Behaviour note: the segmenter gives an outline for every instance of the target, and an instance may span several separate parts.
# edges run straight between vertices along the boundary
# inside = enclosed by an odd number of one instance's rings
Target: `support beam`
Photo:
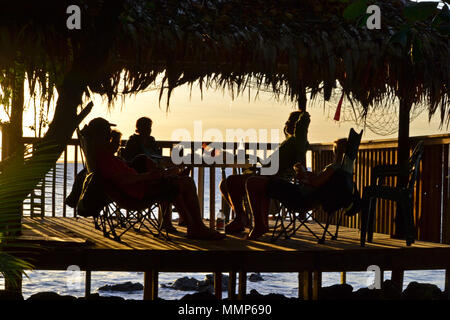
[[[230,271],[232,272],[229,272],[228,291],[228,299],[231,300],[235,300],[236,298],[236,285],[237,281],[236,276],[236,272],[234,271]]]
[[[310,271],[304,271],[303,274],[303,300],[311,300],[312,298],[312,272]]]
[[[347,276],[346,277],[347,273],[345,272],[341,272],[340,277],[341,275],[341,284],[346,284]]]
[[[412,104],[403,99],[400,100],[399,117],[398,146],[398,151],[397,162],[401,169],[400,174],[398,178],[398,182],[399,186],[406,186],[408,179],[408,162],[410,154],[409,137],[410,111]],[[394,238],[400,239],[404,238],[404,234],[403,219],[400,215],[401,215],[399,208],[397,208],[395,220],[395,227]]]
[[[247,289],[247,274],[245,271],[241,270],[240,272],[239,270],[239,281],[238,296],[238,300],[242,300],[245,298]]]
[[[214,289],[215,295],[218,300],[221,300],[222,298],[222,280],[223,280],[221,272],[214,272]]]
[[[403,290],[404,274],[404,270],[398,269],[393,269],[392,271],[391,280],[396,288],[398,289],[398,293],[401,294]]]
[[[315,300],[319,300],[320,298],[320,292],[322,285],[322,272],[317,270],[313,272],[312,287],[312,299]]]
[[[154,270],[150,270],[152,271],[146,271],[144,274],[144,290],[143,299],[146,300],[156,300],[158,297],[158,275],[159,277],[158,271]]]
[[[448,267],[445,272],[445,287],[444,289],[446,294],[445,299],[450,300],[450,267]]]
[[[90,270],[86,270],[85,275],[85,297],[87,298],[91,293],[91,272]]]

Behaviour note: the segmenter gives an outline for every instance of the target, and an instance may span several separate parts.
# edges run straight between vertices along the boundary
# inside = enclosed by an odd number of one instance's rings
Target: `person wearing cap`
[[[81,195],[85,178],[88,170],[84,168],[75,175],[73,186],[72,184],[72,189],[70,193],[65,200],[65,204],[72,208],[75,208]],[[119,130],[111,130],[111,136],[109,144],[109,149],[113,154],[117,153],[120,147],[121,140],[122,134]]]
[[[129,197],[138,201],[146,200],[150,201],[163,201],[173,203],[181,217],[183,218],[187,225],[187,236],[194,239],[215,240],[224,239],[224,235],[216,231],[212,231],[203,224],[195,183],[191,177],[183,175],[179,175],[179,168],[176,167],[169,170],[163,169],[156,167],[149,168],[148,172],[143,173],[139,173],[134,169],[128,166],[126,162],[119,158],[115,157],[108,146],[108,142],[110,139],[112,124],[102,118],[96,118],[88,124],[89,141],[93,144],[92,150],[95,150],[96,166],[101,177],[113,185]]]

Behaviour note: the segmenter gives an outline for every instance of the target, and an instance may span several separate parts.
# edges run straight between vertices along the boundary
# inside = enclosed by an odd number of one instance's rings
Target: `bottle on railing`
[[[225,216],[221,209],[218,213],[217,215],[216,222],[216,230],[221,233],[225,233]]]

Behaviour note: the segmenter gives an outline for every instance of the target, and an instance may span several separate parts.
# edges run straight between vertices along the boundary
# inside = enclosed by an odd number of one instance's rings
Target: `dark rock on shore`
[[[217,300],[217,299],[213,293],[206,291],[203,292],[199,292],[191,294],[188,294],[182,297],[180,300],[191,300],[189,301],[196,300]]]
[[[198,280],[194,278],[184,277],[177,279],[175,282],[167,284],[162,284],[161,287],[171,289],[183,291],[191,291],[208,292],[212,293],[214,290],[214,278],[212,274],[207,274],[204,280]],[[222,277],[222,291],[226,291],[228,286],[228,276],[223,274]]]
[[[345,284],[338,284],[327,287],[324,287],[320,289],[320,294],[319,292],[320,299],[325,300],[347,300],[352,298],[353,288],[351,285]]]
[[[260,275],[259,271],[258,273],[254,273],[250,274],[250,276],[248,278],[249,281],[252,282],[257,282],[264,281],[264,278]]]
[[[424,283],[420,283],[413,281],[415,282],[410,282],[405,290],[402,294],[402,298],[406,300],[439,300],[443,298],[442,292],[437,286],[433,284]]]
[[[140,283],[133,283],[128,281],[128,282],[112,285],[106,285],[99,288],[98,291],[108,291],[127,292],[142,291],[144,286]]]
[[[383,282],[381,289],[376,289],[362,288],[353,293],[353,299],[358,300],[399,300],[401,297],[401,289],[396,286],[391,280],[387,280]]]
[[[257,290],[253,289],[252,289],[249,294],[248,293],[245,297],[246,300],[297,300],[297,298],[288,298],[281,294],[279,294],[271,293],[266,295],[260,294]]]
[[[58,293],[52,292],[40,292],[30,296],[27,300],[34,301],[56,301],[54,300],[61,301],[72,301],[77,300],[77,298],[73,296],[67,295],[59,295]]]
[[[94,294],[91,294],[86,297],[82,297],[78,298],[78,300],[97,301],[124,301],[125,299],[121,297],[115,296],[101,296],[97,293],[92,293]]]

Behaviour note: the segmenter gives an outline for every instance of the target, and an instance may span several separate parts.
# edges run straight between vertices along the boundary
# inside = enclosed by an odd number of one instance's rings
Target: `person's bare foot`
[[[260,227],[256,228],[256,227],[247,235],[246,239],[251,240],[256,240],[270,230],[266,227]]]
[[[234,220],[225,226],[225,233],[239,233],[245,231],[245,222],[240,221],[242,220],[235,219]]]

